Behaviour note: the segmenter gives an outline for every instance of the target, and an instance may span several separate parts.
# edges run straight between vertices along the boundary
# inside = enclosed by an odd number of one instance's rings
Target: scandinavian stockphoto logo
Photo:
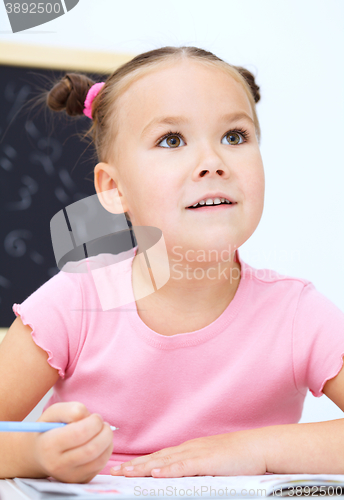
[[[47,0],[36,2],[25,1],[21,0],[13,1],[4,0],[6,10],[11,26],[13,34],[15,33],[41,25],[53,20],[63,15],[71,10],[78,4],[79,0]]]
[[[114,285],[119,276],[126,272],[126,263],[136,255],[141,271],[145,277],[145,283],[137,283],[135,290],[135,299],[140,299],[152,294],[166,284],[170,277],[169,261],[163,233],[158,227],[129,225],[116,187],[90,196],[71,204],[54,215],[50,222],[51,239],[57,266],[61,271],[68,273],[91,273],[103,311],[123,306],[132,302],[132,296],[125,290],[120,292]],[[104,208],[109,200],[113,201],[114,212],[110,212]]]

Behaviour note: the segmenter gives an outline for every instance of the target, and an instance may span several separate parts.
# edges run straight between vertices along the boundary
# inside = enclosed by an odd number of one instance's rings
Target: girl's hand
[[[42,422],[60,422],[69,423],[65,427],[54,429],[38,434],[34,442],[33,456],[36,461],[38,469],[47,476],[51,476],[62,482],[73,483],[87,483],[100,471],[105,467],[113,451],[113,432],[108,424],[103,422],[102,417],[97,414],[90,414],[85,405],[77,402],[55,403],[45,410],[37,421]]]
[[[266,466],[258,434],[254,430],[241,431],[193,439],[185,442],[178,446],[163,449],[157,452],[139,457],[123,463],[118,471],[111,469],[110,474],[116,476],[123,475],[129,477],[148,476],[157,477],[177,477],[201,475],[221,476],[244,475],[261,475],[266,473]]]

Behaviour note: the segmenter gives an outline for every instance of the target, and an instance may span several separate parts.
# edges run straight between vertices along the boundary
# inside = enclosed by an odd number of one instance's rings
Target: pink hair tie
[[[105,82],[98,82],[100,83],[96,83],[89,89],[84,102],[84,108],[83,113],[92,120],[92,103],[94,99],[101,89],[105,84]]]

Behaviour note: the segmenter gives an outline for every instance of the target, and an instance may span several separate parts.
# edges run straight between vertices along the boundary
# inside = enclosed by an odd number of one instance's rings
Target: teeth
[[[216,205],[221,203],[222,202],[226,201],[225,198],[221,198],[217,197],[213,199],[209,198],[206,201],[206,205],[210,205],[214,204]]]
[[[201,200],[197,203],[194,204],[193,207],[201,206],[206,204],[207,205],[211,205],[215,204],[215,205],[219,204],[224,203],[230,204],[231,202],[224,198],[217,197],[213,199],[211,198],[209,198],[205,200]]]

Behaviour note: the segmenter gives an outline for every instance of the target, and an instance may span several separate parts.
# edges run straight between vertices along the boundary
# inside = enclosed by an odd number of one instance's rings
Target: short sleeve
[[[66,371],[72,364],[78,349],[81,328],[82,310],[82,297],[78,274],[60,271],[34,292],[20,304],[13,304],[12,308],[16,316],[20,316],[24,325],[29,325],[32,329],[32,335],[34,342],[48,353],[48,363],[57,370],[61,378],[65,378]]]
[[[312,283],[308,282],[301,291],[294,319],[293,330],[293,359],[295,380],[296,386],[301,393],[305,395],[308,388],[315,397],[323,396],[322,390],[326,382],[338,374],[343,364],[342,356],[344,355],[344,313],[332,302],[325,296],[318,291]]]

